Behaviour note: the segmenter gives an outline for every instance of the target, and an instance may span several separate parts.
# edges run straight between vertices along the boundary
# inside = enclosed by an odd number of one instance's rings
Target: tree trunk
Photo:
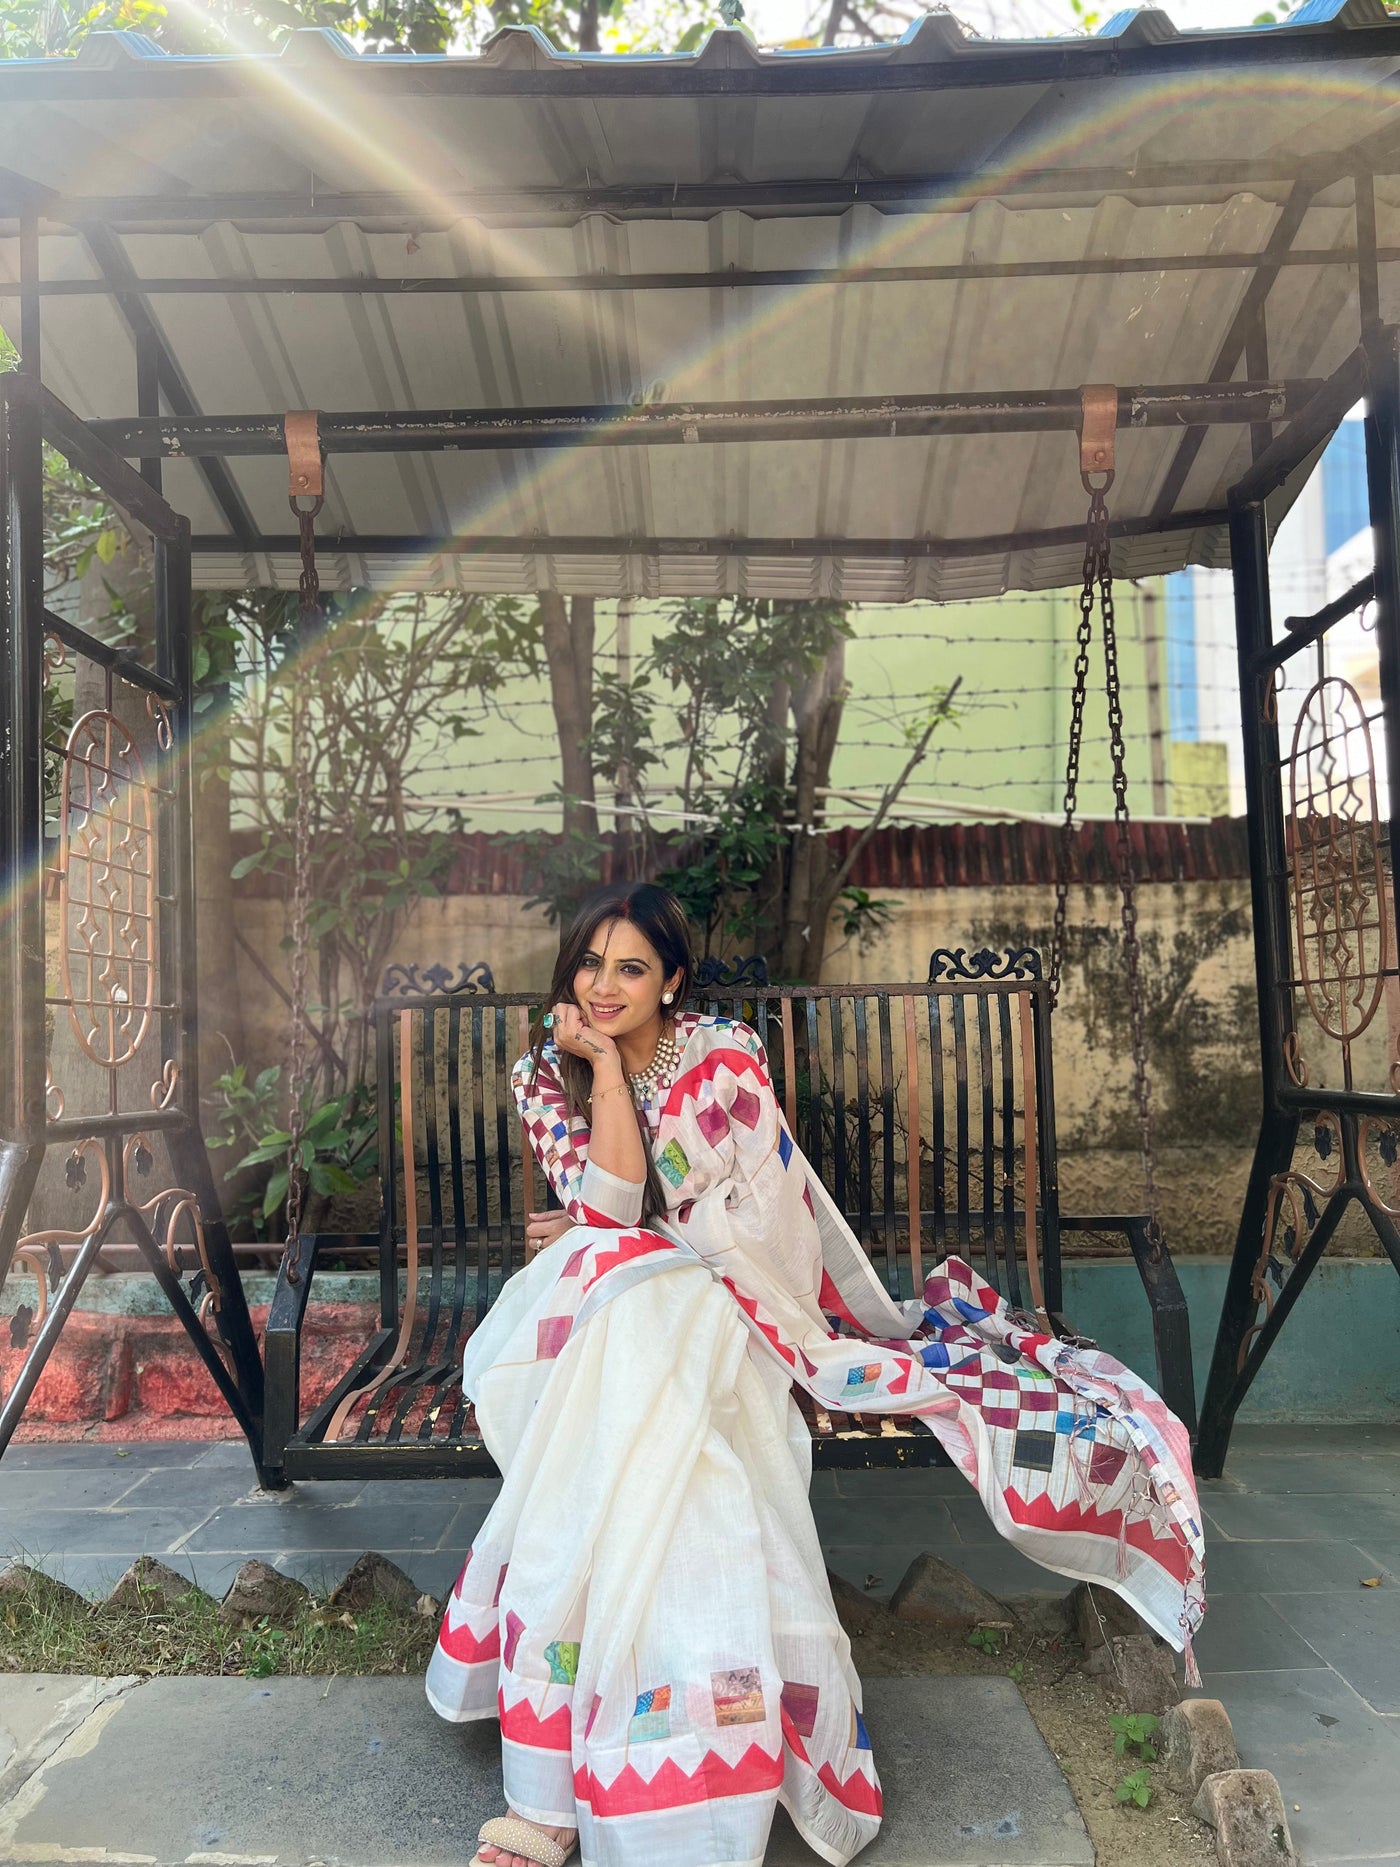
[[[829,882],[833,869],[827,838],[813,833],[824,817],[825,805],[817,794],[828,786],[847,690],[844,673],[844,638],[834,642],[820,668],[795,689],[792,706],[796,724],[797,746],[793,779],[795,819],[788,872],[780,965],[783,978],[819,984],[830,904]]]
[[[598,0],[581,0],[578,18],[578,50],[582,52],[596,52],[600,50],[598,29],[599,21]]]
[[[593,683],[596,598],[577,596],[567,600],[557,592],[543,592],[540,597],[541,631],[549,670],[552,706],[560,744],[562,786],[565,796],[563,828],[566,835],[576,831],[591,833],[597,830],[594,777],[586,741],[593,725]]]

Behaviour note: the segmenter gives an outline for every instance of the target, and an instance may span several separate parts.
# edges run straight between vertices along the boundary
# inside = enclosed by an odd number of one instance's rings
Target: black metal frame
[[[0,899],[7,901],[12,926],[0,962],[0,1284],[5,1281],[47,1149],[91,1141],[103,1152],[109,1195],[57,1283],[46,1314],[0,1410],[0,1455],[9,1442],[101,1247],[115,1228],[127,1229],[249,1442],[264,1482],[278,1482],[261,1468],[263,1370],[199,1125],[192,809],[193,784],[189,526],[127,462],[106,449],[39,381],[37,329],[29,327],[25,369],[0,378],[0,545],[7,668],[4,733],[0,735]],[[52,1115],[47,1107],[42,705],[45,637],[52,637],[168,709],[173,741],[161,761],[154,886],[159,901],[156,1014],[160,1057],[173,1066],[175,1088],[160,1107],[120,1106],[114,1087],[109,1111],[91,1115]],[[43,571],[43,449],[55,447],[152,540],[154,579],[154,661],[110,648],[45,607]],[[222,1354],[125,1182],[124,1147],[135,1135],[161,1132],[180,1182],[196,1196],[203,1221],[207,1267],[220,1286],[215,1311]]]
[[[1295,998],[1298,981],[1288,877],[1290,828],[1279,783],[1284,765],[1270,691],[1277,671],[1315,646],[1335,624],[1373,597],[1386,737],[1389,815],[1379,828],[1389,864],[1400,840],[1400,391],[1396,330],[1372,328],[1360,357],[1367,403],[1367,468],[1376,563],[1375,573],[1311,617],[1289,617],[1286,638],[1275,642],[1271,611],[1266,500],[1292,464],[1276,446],[1262,455],[1232,498],[1231,533],[1246,779],[1263,1092],[1260,1126],[1202,1407],[1195,1462],[1205,1477],[1222,1473],[1234,1417],[1348,1207],[1363,1211],[1391,1262],[1400,1272],[1400,1226],[1375,1195],[1364,1161],[1363,1122],[1400,1119],[1400,1096],[1347,1087],[1316,1088],[1302,1085],[1288,1067],[1289,1044],[1298,1038]],[[1277,1189],[1290,1169],[1303,1123],[1321,1117],[1335,1124],[1341,1169],[1262,1324],[1258,1269]],[[1400,948],[1400,923],[1392,884],[1389,927],[1390,977]]]
[[[376,1007],[382,1224],[377,1238],[309,1237],[280,1273],[267,1324],[267,1461],[290,1477],[461,1476],[494,1472],[460,1392],[461,1347],[523,1255],[523,1214],[514,1210],[519,1144],[514,1108],[503,1109],[502,1086],[516,1051],[507,1029],[522,1008],[533,1017],[539,1001],[526,993],[445,993],[383,999]],[[904,999],[921,1006],[931,1059],[951,1043],[951,1074],[940,1064],[917,1133],[929,1146],[932,1204],[925,1207],[921,1153],[918,1226],[931,1264],[950,1251],[965,1256],[1017,1308],[1030,1302],[1030,1287],[1016,1248],[1027,1214],[1016,1198],[1015,1107],[1022,1088],[1014,1061],[1011,1002],[1027,1001],[1035,1090],[1035,1215],[1046,1312],[1065,1335],[1060,1249],[1063,1231],[1117,1231],[1127,1238],[1151,1308],[1159,1389],[1183,1420],[1195,1422],[1186,1303],[1170,1255],[1141,1216],[1063,1217],[1059,1207],[1049,987],[1034,949],[998,954],[936,951],[926,985],[778,987],[756,978],[753,962],[696,989],[696,1007],[749,1021],[767,1046],[777,1094],[795,1113],[794,1132],[893,1296],[910,1296],[910,1211],[896,1203],[899,1125],[909,1108],[895,1096],[905,1032],[896,1029],[891,1007]],[[407,1240],[399,1213],[403,1170],[394,1028],[406,1012],[414,1021],[414,1097],[427,1131],[419,1170],[428,1194],[417,1230],[430,1288],[411,1363],[383,1394],[364,1411],[353,1438],[332,1443],[324,1437],[341,1400],[385,1367],[400,1332],[399,1276]],[[374,1243],[379,1247],[380,1323],[332,1392],[302,1421],[299,1351],[311,1286],[321,1254]],[[814,1432],[814,1461],[826,1469],[945,1463],[935,1438],[891,1420],[877,1433]],[[829,1154],[810,1099],[813,1061],[827,1039],[854,1063],[853,1095],[839,1070],[831,1083],[832,1143]],[[856,1123],[857,1144],[848,1146],[847,1117]]]

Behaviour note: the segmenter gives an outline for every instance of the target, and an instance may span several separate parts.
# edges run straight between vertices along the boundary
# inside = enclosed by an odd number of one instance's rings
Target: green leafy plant
[[[252,1176],[245,1190],[237,1190],[228,1202],[230,1221],[248,1227],[260,1241],[275,1229],[275,1217],[287,1197],[289,1132],[279,1124],[282,1066],[269,1066],[250,1080],[245,1064],[236,1063],[215,1082],[216,1116],[207,1140],[210,1148],[246,1148],[232,1171]],[[333,1097],[308,1109],[300,1152],[310,1195],[323,1202],[322,1211],[338,1195],[353,1194],[378,1171],[377,1118],[372,1091],[362,1083],[343,1096]]]
[[[1120,1804],[1131,1803],[1140,1808],[1146,1809],[1152,1800],[1154,1792],[1148,1779],[1148,1770],[1144,1767],[1125,1775],[1115,1789],[1115,1801]]]
[[[265,1619],[261,1619],[243,1634],[241,1641],[245,1675],[254,1678],[265,1678],[278,1672],[288,1635],[284,1629],[271,1626]]]
[[[988,1657],[994,1658],[1000,1655],[1003,1637],[1001,1630],[984,1627],[975,1627],[967,1636],[967,1644]]]
[[[1120,1757],[1131,1753],[1146,1762],[1155,1761],[1157,1756],[1156,1745],[1150,1741],[1160,1722],[1157,1716],[1145,1713],[1111,1714],[1108,1721],[1114,1736],[1114,1755]]]

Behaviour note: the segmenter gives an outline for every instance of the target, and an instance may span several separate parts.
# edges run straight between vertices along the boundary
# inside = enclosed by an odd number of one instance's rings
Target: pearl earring
[[[669,991],[663,993],[661,1002],[665,1005],[669,1005],[673,1002],[674,994]]]

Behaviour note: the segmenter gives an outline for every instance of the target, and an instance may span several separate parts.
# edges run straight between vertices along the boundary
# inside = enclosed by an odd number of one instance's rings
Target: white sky
[[[971,29],[998,36],[1044,36],[1076,30],[1076,22],[1068,0],[953,0],[949,9]],[[819,10],[824,18],[827,8],[817,0],[745,0],[747,19],[761,43],[772,43],[801,35]],[[1161,0],[1163,9],[1181,30],[1219,28],[1249,25],[1265,7],[1268,0]],[[1103,20],[1133,4],[1133,0],[1098,0],[1097,11]]]

